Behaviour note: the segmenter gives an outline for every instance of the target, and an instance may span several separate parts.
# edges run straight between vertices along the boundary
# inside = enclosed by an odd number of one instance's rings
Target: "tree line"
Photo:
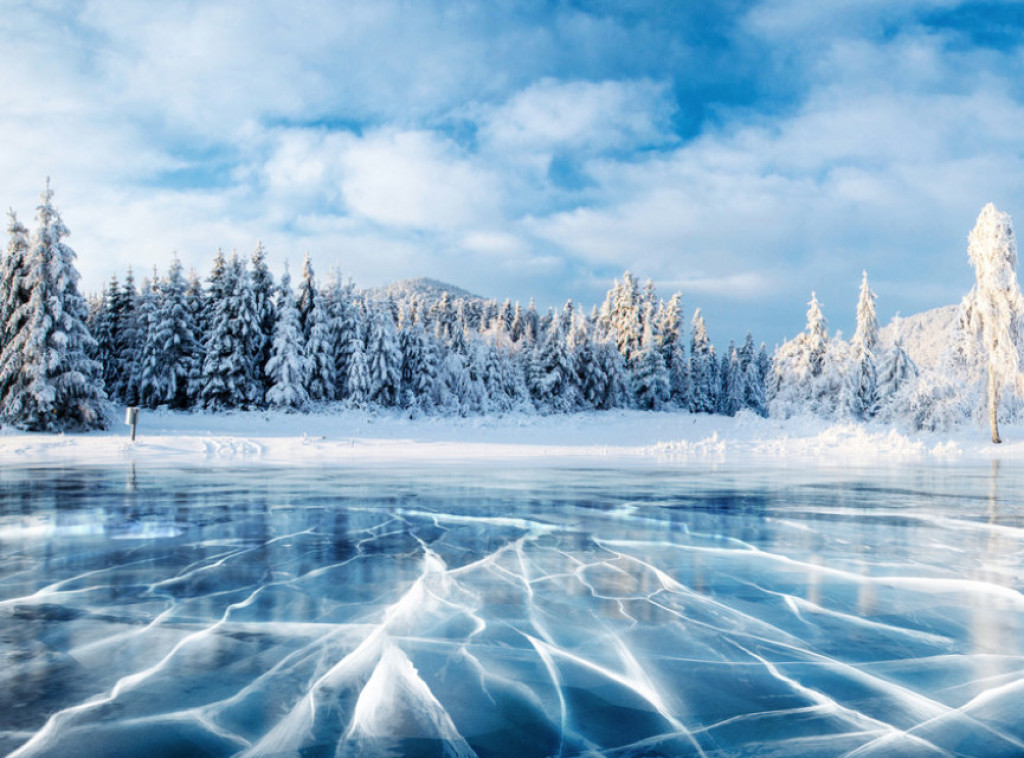
[[[615,281],[601,304],[586,314],[572,301],[541,314],[534,305],[412,292],[398,298],[359,290],[336,273],[321,283],[307,254],[294,286],[288,269],[278,282],[269,270],[261,243],[247,259],[217,251],[208,275],[186,274],[176,254],[163,275],[156,270],[137,284],[130,268],[122,280],[113,275],[100,294],[87,301],[79,292],[75,256],[47,181],[31,234],[10,212],[7,249],[0,261],[0,421],[17,428],[36,430],[87,429],[104,426],[112,404],[219,412],[268,408],[309,410],[332,402],[355,408],[400,408],[412,414],[562,413],[619,408],[682,409],[695,413],[788,416],[808,413],[831,419],[907,421],[916,428],[938,428],[968,416],[980,396],[995,397],[990,412],[1019,413],[1011,392],[1024,388],[1018,366],[1021,304],[1016,279],[1016,249],[1009,217],[987,206],[972,237],[972,261],[997,261],[966,298],[940,374],[921,376],[897,334],[890,345],[880,344],[875,300],[865,272],[858,298],[856,331],[850,341],[829,333],[819,302],[812,292],[805,330],[771,354],[748,333],[743,344],[716,351],[699,308],[686,323],[681,293],[662,300],[651,281],[642,286],[629,271]],[[1009,303],[994,317],[993,293],[1011,282]],[[990,392],[979,390],[987,359]]]

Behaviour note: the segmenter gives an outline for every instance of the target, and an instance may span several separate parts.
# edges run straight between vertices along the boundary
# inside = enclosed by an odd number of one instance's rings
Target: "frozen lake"
[[[1020,466],[906,466],[872,471],[638,466],[621,470],[477,465],[425,469],[39,468],[0,471],[0,754],[62,756],[599,756],[1006,756],[1024,754],[1024,478]]]

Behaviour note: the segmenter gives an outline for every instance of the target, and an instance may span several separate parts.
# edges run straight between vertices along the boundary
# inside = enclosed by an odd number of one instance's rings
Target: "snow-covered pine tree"
[[[201,398],[203,406],[211,410],[255,408],[262,400],[262,369],[254,365],[261,335],[248,270],[234,253],[231,260],[219,277],[211,277],[210,304],[212,309],[203,365]],[[219,301],[212,300],[215,292],[223,292]]]
[[[392,317],[383,302],[371,304],[368,314],[369,318],[368,333],[365,350],[366,354],[369,380],[369,400],[382,406],[389,407],[397,405],[401,392],[401,366],[402,358]]]
[[[256,360],[256,365],[261,368],[258,372],[262,381],[264,394],[268,391],[272,383],[264,369],[270,357],[277,319],[276,312],[276,289],[272,274],[269,269],[266,260],[266,250],[261,240],[252,254],[251,263],[251,278],[255,310],[260,328],[260,337]]]
[[[525,315],[518,300],[515,304],[511,323],[509,327],[509,332],[513,343],[519,343],[523,335],[525,327]]]
[[[155,285],[144,309],[148,325],[145,342],[140,359],[139,396],[143,405],[153,407],[165,405],[181,410],[189,408],[194,398],[189,393],[199,357],[199,347],[194,313],[189,309],[186,295],[187,287],[181,267],[181,262],[175,254],[166,278]]]
[[[888,420],[895,420],[899,417],[901,409],[892,407],[908,394],[917,378],[919,370],[904,348],[900,320],[898,316],[893,319],[894,338],[892,347],[885,353],[878,374],[878,389],[880,406],[888,411],[884,411]]]
[[[531,298],[523,315],[523,329],[521,339],[526,345],[531,346],[535,345],[541,336],[540,325],[540,318],[535,305],[534,299]]]
[[[206,312],[206,298],[201,279],[194,269],[190,269],[186,291],[186,305],[194,325],[196,342],[194,359],[189,377],[188,394],[192,405],[196,404],[201,394],[203,360],[205,356],[206,332],[205,316]]]
[[[350,335],[350,342],[346,349],[347,355],[347,370],[345,386],[345,401],[349,406],[357,408],[364,408],[370,399],[370,378],[362,339],[357,332]]]
[[[36,225],[26,253],[24,287],[31,295],[10,318],[18,330],[11,333],[0,355],[0,384],[7,389],[1,401],[3,420],[19,428],[40,431],[101,428],[105,425],[104,412],[105,402],[100,365],[88,357],[87,352],[95,346],[86,325],[87,303],[78,290],[79,277],[75,263],[75,253],[63,240],[69,233],[53,203],[53,193],[47,181],[36,216]]]
[[[677,291],[659,311],[659,332],[662,353],[669,376],[671,402],[679,407],[688,407],[688,363],[685,357],[683,334],[683,321],[682,294]]]
[[[138,405],[139,401],[137,389],[135,359],[142,349],[145,333],[140,321],[139,309],[140,303],[140,296],[135,283],[134,272],[129,267],[113,307],[116,341],[113,384],[107,388],[112,397],[127,405]]]
[[[162,392],[159,402],[176,409],[186,409],[191,407],[194,397],[190,395],[191,381],[195,374],[199,356],[198,332],[194,313],[188,301],[188,284],[183,273],[181,261],[175,253],[167,274],[160,286],[154,328],[151,333],[158,353],[154,372],[158,377]]]
[[[29,240],[28,231],[18,220],[13,210],[9,210],[8,219],[8,244],[6,252],[0,264],[0,356],[6,353],[5,348],[24,327],[24,321],[30,313],[24,308],[31,298],[31,292],[27,284]],[[6,396],[10,383],[19,372],[23,357],[15,352],[6,356],[8,363],[4,366],[2,376],[7,378],[0,378],[0,398]]]
[[[844,379],[843,396],[843,405],[847,413],[857,419],[870,419],[877,413],[879,398],[876,360],[875,356],[878,342],[878,325],[875,306],[876,294],[869,288],[866,270],[862,279],[857,308],[857,324],[856,331],[850,345],[850,357]]]
[[[740,369],[742,376],[742,407],[762,416],[767,415],[767,404],[765,394],[765,385],[759,362],[759,355],[755,351],[752,334],[748,332],[744,344],[739,352],[740,364]],[[762,350],[767,361],[767,352],[762,342]]]
[[[310,315],[313,310],[315,301],[319,295],[317,287],[316,277],[308,251],[304,257],[302,272],[298,285],[297,304],[304,336],[308,341],[310,329]]]
[[[638,350],[633,354],[632,383],[636,403],[639,408],[650,410],[660,410],[670,398],[670,387],[668,371],[661,351],[659,336],[657,332],[654,304],[648,300],[645,304],[645,314],[642,320],[644,325],[641,342]]]
[[[286,268],[278,290],[278,297],[275,309],[277,317],[270,357],[266,365],[265,373],[272,382],[266,396],[268,404],[277,408],[300,410],[309,404],[309,396],[306,388],[309,382],[310,363],[306,353],[295,296],[292,290],[290,276]]]
[[[695,312],[692,320],[689,375],[689,410],[694,413],[714,413],[716,393],[714,386],[716,371],[713,359],[713,354],[705,323],[699,307]]]
[[[623,275],[623,283],[615,287],[611,297],[611,307],[609,317],[609,325],[620,353],[628,366],[632,366],[634,353],[639,351],[643,336],[643,318],[641,298],[636,278],[627,270]]]
[[[310,400],[314,402],[327,402],[336,396],[336,362],[330,330],[330,321],[325,308],[324,296],[315,290],[312,299],[312,307],[307,317],[306,327],[309,335],[304,335],[306,356],[309,363],[309,371],[307,389]]]
[[[567,412],[574,409],[578,399],[575,394],[571,378],[573,367],[559,318],[552,318],[543,341],[535,347],[534,358],[533,395],[538,407],[549,412]]]
[[[403,328],[399,334],[399,348],[402,356],[401,373],[401,383],[403,395],[402,405],[419,411],[431,409],[437,370],[437,365],[432,341],[419,321]]]
[[[1017,275],[1017,246],[1010,216],[989,203],[983,208],[969,237],[968,257],[976,272],[975,298],[980,342],[986,358],[988,411],[992,442],[999,443],[998,418],[1000,402],[1004,392],[1011,391],[1019,395],[1024,391],[1024,376],[1021,372],[1020,356],[1024,341],[1022,333],[1022,319],[1024,315],[1024,304]]]
[[[820,412],[822,398],[830,389],[822,389],[828,382],[822,378],[829,350],[829,342],[826,322],[816,295],[812,292],[805,331],[792,340],[787,341],[777,349],[772,362],[772,373],[768,387],[768,401],[771,415],[786,418],[796,414]]]
[[[466,364],[467,378],[462,399],[462,406],[465,413],[480,414],[488,414],[491,409],[491,401],[487,388],[487,373],[488,369],[487,344],[476,334],[468,342],[468,351]]]
[[[332,352],[334,357],[335,393],[334,400],[345,400],[348,380],[348,361],[354,336],[361,340],[362,328],[359,310],[355,307],[354,287],[351,281],[343,282],[340,272],[334,271],[327,297],[327,306],[330,319],[330,327],[329,332]]]
[[[156,372],[156,364],[159,359],[155,341],[158,299],[159,276],[155,266],[152,279],[144,278],[141,287],[138,309],[138,318],[140,341],[132,361],[132,383],[138,396],[138,404],[150,408],[155,407],[162,402],[163,389]]]
[[[744,379],[739,352],[734,343],[730,342],[729,348],[720,361],[720,374],[719,378],[721,389],[718,406],[721,414],[734,417],[744,406]]]

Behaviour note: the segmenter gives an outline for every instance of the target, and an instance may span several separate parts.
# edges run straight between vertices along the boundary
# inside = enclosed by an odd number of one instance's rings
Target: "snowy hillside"
[[[918,367],[924,369],[936,369],[948,343],[951,331],[956,319],[958,309],[958,305],[949,305],[930,310],[901,319],[900,326],[905,349]],[[894,335],[893,323],[880,330],[880,338],[883,345],[891,345]]]
[[[405,279],[397,280],[383,287],[367,290],[366,294],[373,297],[390,298],[397,302],[400,306],[406,304],[414,299],[425,302],[429,305],[439,300],[446,291],[453,300],[478,301],[482,303],[485,298],[451,284],[434,279],[422,277]]]

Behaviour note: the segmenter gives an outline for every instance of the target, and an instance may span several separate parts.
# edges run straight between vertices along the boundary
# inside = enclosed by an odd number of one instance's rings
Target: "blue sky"
[[[416,275],[443,279],[491,298],[594,304],[623,269],[655,281],[663,297],[681,289],[687,309],[703,308],[716,343],[752,332],[771,345],[802,330],[809,292],[816,290],[832,327],[850,334],[861,270],[868,270],[883,319],[957,301],[972,284],[965,239],[985,202],[1024,219],[1024,3],[888,0],[767,0],[763,2],[514,2],[346,1],[124,3],[5,0],[0,15],[0,198],[28,221],[45,177],[51,176],[88,291],[97,291],[114,272],[164,270],[173,250],[205,276],[217,247],[247,255],[263,239],[276,270],[309,252],[320,275],[335,266],[363,287]]]

